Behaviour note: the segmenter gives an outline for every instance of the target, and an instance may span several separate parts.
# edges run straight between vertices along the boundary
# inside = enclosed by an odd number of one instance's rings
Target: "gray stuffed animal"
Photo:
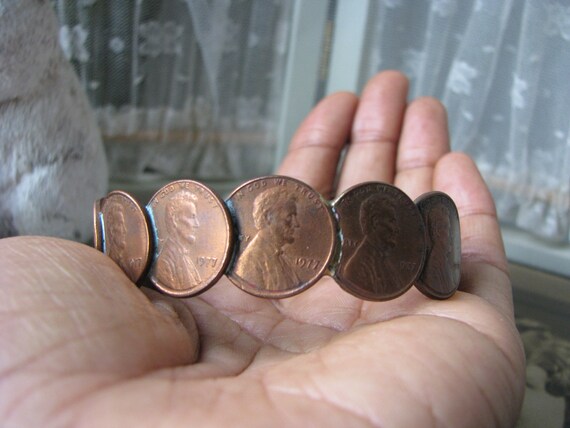
[[[86,241],[92,236],[92,208],[94,200],[104,194],[107,184],[107,165],[99,131],[87,99],[71,66],[64,57],[58,42],[58,23],[48,0],[0,0],[0,237],[29,234],[48,235]]]

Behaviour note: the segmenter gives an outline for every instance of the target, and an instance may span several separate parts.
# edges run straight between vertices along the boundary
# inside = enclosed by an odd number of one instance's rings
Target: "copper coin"
[[[116,262],[130,279],[134,282],[138,282],[147,269],[150,257],[150,239],[148,223],[142,208],[136,200],[126,193],[121,191],[112,191],[105,198],[101,199],[99,205],[101,226],[102,236],[102,246],[103,252]]]
[[[456,206],[452,199],[444,193],[438,192],[430,192],[418,198],[416,202],[422,216],[427,232],[427,244],[426,251],[427,255],[424,267],[416,283],[416,287],[423,293],[432,298],[444,299],[453,295],[459,286],[460,278],[461,244],[459,218]]]
[[[333,208],[337,216],[341,232],[341,255],[334,276],[343,289],[362,299],[378,301],[387,300],[397,297],[409,289],[418,276],[422,268],[425,256],[425,229],[418,209],[414,203],[404,192],[393,186],[384,183],[370,182],[352,187],[334,201]]]
[[[96,200],[93,207],[94,234],[94,238],[93,245],[98,251],[103,251],[102,236],[103,231],[102,230],[101,209],[100,211],[101,200]]]
[[[237,188],[230,196],[227,203],[234,218],[239,238],[239,242],[234,263],[228,273],[229,279],[242,290],[254,295],[269,298],[283,298],[297,294],[314,284],[323,274],[328,267],[335,248],[335,224],[330,210],[319,194],[307,185],[290,177],[271,176],[252,180]]]
[[[224,203],[213,191],[203,184],[190,180],[179,180],[168,184],[155,193],[147,205],[147,209],[151,217],[151,223],[155,237],[155,258],[149,274],[150,281],[160,290],[166,294],[178,297],[192,296],[204,291],[214,284],[223,274],[231,257],[233,246],[233,232],[230,216]]]

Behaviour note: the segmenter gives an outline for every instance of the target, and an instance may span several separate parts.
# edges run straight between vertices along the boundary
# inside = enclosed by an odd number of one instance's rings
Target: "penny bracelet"
[[[286,176],[267,176],[251,180],[237,187],[225,201],[206,185],[192,180],[180,180],[169,183],[156,192],[145,207],[124,191],[114,191],[94,203],[95,247],[115,261],[132,281],[140,285],[149,283],[165,294],[177,297],[194,296],[208,289],[225,274],[236,286],[253,295],[266,298],[286,298],[304,291],[325,275],[333,277],[342,289],[361,299],[379,301],[392,299],[404,293],[413,285],[429,298],[444,299],[453,295],[459,286],[461,249],[458,212],[453,200],[443,192],[429,192],[413,201],[397,187],[382,182],[369,182],[353,186],[332,201],[327,201],[315,190],[301,181]]]

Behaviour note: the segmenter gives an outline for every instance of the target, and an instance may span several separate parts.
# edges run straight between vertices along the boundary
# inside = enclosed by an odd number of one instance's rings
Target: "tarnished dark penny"
[[[102,239],[97,237],[104,253],[116,262],[130,279],[134,282],[138,282],[147,269],[150,257],[150,249],[151,243],[148,225],[143,209],[136,200],[126,193],[121,191],[112,191],[104,198],[100,200],[99,207],[95,207],[100,213],[96,218],[97,225],[97,217],[101,222]]]
[[[233,266],[228,270],[228,278],[242,290],[254,295],[269,298],[284,298],[300,293],[316,282],[323,274],[329,265],[335,246],[335,224],[330,210],[317,192],[302,182],[288,177],[272,176],[252,180],[242,185],[232,193],[227,201],[238,231],[239,241]]]
[[[444,299],[453,295],[459,286],[460,278],[461,244],[459,219],[457,209],[452,199],[446,194],[439,192],[430,192],[419,197],[416,202],[422,216],[427,232],[426,260],[422,271],[416,283],[416,287],[427,296],[433,298]]]
[[[343,289],[362,299],[378,301],[388,300],[397,297],[409,289],[421,271],[425,256],[425,230],[418,208],[408,196],[396,187],[384,183],[371,182],[358,185],[346,191],[333,202],[333,209],[336,213],[340,228],[342,245],[340,258],[334,276]]]
[[[167,294],[178,297],[192,296],[204,291],[214,284],[223,274],[231,257],[233,246],[233,233],[231,220],[225,204],[211,189],[200,183],[190,180],[179,180],[164,186],[152,197],[147,206],[155,239],[155,257],[148,278],[158,289]]]

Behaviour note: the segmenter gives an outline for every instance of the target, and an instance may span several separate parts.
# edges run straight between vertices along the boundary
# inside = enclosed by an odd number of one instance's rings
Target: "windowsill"
[[[527,233],[507,227],[503,227],[502,231],[507,255],[510,262],[529,267],[563,277],[570,278],[570,245],[555,245],[533,237]]]

